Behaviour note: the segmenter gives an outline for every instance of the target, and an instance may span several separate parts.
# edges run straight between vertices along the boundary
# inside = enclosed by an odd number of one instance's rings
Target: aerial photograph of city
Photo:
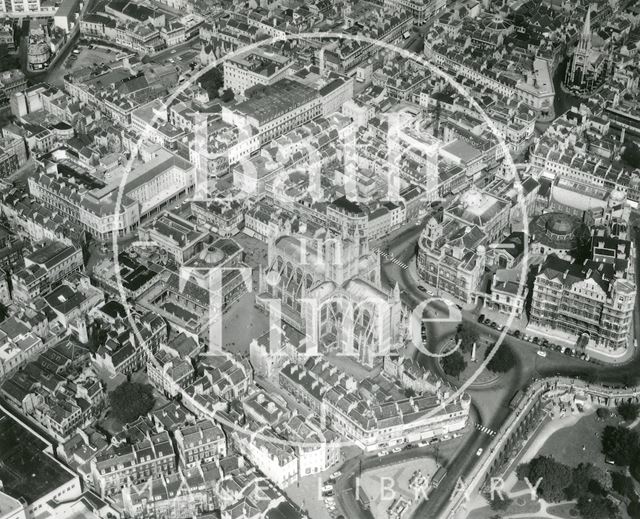
[[[0,519],[640,519],[640,299],[635,274],[640,243],[640,0],[0,0]]]

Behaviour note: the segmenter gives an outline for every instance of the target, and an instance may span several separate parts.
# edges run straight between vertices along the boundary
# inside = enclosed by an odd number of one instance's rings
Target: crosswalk
[[[482,433],[486,434],[490,436],[495,436],[497,433],[493,430],[481,424],[476,423],[474,422],[473,424],[475,428],[482,432]]]
[[[374,252],[379,254],[385,258],[388,261],[395,264],[396,265],[405,270],[408,269],[408,265],[407,265],[396,258],[392,255],[390,255],[383,251],[379,249],[374,249]]]

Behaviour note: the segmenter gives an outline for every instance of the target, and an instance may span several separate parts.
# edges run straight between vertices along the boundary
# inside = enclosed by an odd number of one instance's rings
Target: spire
[[[591,6],[589,5],[585,19],[584,24],[581,35],[579,45],[579,50],[590,50],[591,46],[591,21],[590,23],[591,15]]]

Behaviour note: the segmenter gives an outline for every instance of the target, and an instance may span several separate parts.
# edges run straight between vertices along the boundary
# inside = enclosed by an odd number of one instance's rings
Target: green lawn
[[[574,426],[562,429],[554,433],[547,441],[537,455],[544,455],[551,456],[559,462],[574,467],[583,462],[590,462],[600,467],[608,470],[612,466],[605,464],[605,458],[601,451],[601,443],[600,436],[605,425],[617,425],[620,421],[615,415],[607,420],[599,421],[595,412],[580,419]]]

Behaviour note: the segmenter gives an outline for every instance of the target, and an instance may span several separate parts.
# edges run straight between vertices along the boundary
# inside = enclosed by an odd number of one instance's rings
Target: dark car
[[[564,354],[567,355],[571,355],[571,353],[572,353],[570,348],[566,347],[564,350]]]
[[[478,317],[477,321],[478,323],[482,323],[484,321],[485,317],[485,316],[486,315],[482,314]]]
[[[427,290],[424,286],[420,285],[417,285],[417,289],[423,292],[426,292]]]
[[[532,342],[535,344],[538,344],[540,341],[541,340],[537,337],[534,337]]]
[[[488,318],[485,318],[483,322],[483,324],[488,326],[490,325],[492,321]]]
[[[495,329],[498,327],[497,323],[493,321],[491,321],[490,326]]]
[[[520,330],[515,330],[513,334],[514,336],[514,337],[518,338],[522,335],[521,334]]]

